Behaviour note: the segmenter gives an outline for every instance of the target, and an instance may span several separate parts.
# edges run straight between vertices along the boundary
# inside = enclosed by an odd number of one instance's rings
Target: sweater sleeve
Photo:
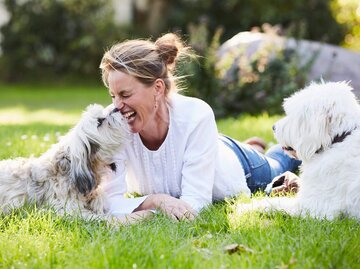
[[[215,175],[215,168],[218,146],[218,133],[215,118],[212,110],[207,104],[201,108],[201,111],[198,111],[199,118],[195,125],[192,128],[188,137],[184,157],[182,173],[181,194],[180,198],[192,206],[196,211],[200,211],[205,206],[206,206],[212,202],[212,193]]]
[[[105,193],[106,193],[109,205],[109,213],[114,216],[118,216],[131,213],[145,200],[147,196],[140,197],[134,198],[127,198],[123,196],[127,191],[127,186],[125,178],[126,176],[126,166],[125,161],[120,158],[115,161],[116,167],[116,172],[110,177],[106,180],[103,186]]]

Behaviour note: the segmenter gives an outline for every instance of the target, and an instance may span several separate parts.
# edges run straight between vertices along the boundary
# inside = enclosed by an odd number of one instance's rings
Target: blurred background
[[[311,80],[325,79],[332,80],[347,80],[360,88],[360,1],[356,0],[222,0],[34,0],[0,0],[0,85],[7,85],[33,83],[46,84],[77,84],[101,86],[99,63],[106,48],[119,41],[136,38],[149,38],[154,40],[160,35],[167,32],[178,32],[193,47],[199,57],[181,66],[179,75],[186,75],[184,94],[200,97],[209,103],[214,109],[218,118],[244,112],[254,114],[266,112],[270,114],[281,113],[281,103],[283,98],[305,85]],[[3,92],[7,87],[1,87]]]

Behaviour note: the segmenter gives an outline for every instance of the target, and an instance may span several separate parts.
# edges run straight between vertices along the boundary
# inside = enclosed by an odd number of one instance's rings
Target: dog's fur
[[[316,218],[322,218],[333,219],[341,214],[360,219],[360,107],[348,83],[342,82],[318,83],[314,83],[285,100],[283,105],[286,116],[274,125],[275,137],[289,155],[302,160],[299,191],[294,198],[290,197],[269,198],[258,200],[254,200],[249,204],[239,204],[238,209],[238,214],[253,210],[267,211],[272,210],[283,210],[292,215],[309,215]]]
[[[118,152],[127,140],[129,135],[129,130],[126,122],[119,111],[106,109],[96,104],[88,107],[75,127],[56,144],[38,158],[19,158],[0,161],[0,212],[6,213],[15,208],[22,207],[25,203],[36,204],[40,206],[49,206],[60,214],[77,214],[86,219],[93,218],[107,219],[107,203],[101,185],[102,179],[115,169],[113,162],[113,155]]]

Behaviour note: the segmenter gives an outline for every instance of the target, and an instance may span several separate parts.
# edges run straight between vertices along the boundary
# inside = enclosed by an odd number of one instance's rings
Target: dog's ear
[[[86,135],[77,134],[74,138],[69,148],[70,154],[70,173],[74,184],[78,191],[84,195],[86,195],[92,191],[96,186],[96,180],[94,172],[92,169],[92,165],[94,161],[94,157],[96,153],[100,146],[94,142],[90,142],[85,136]]]
[[[74,180],[75,186],[81,194],[86,195],[88,194],[95,188],[96,184],[95,176],[93,172],[91,171],[90,167],[87,167],[87,169],[80,169],[76,171],[74,171]]]
[[[92,164],[91,166],[92,158],[92,154],[96,154],[95,153],[97,146],[90,143],[90,148],[83,143],[83,151],[80,158],[73,158],[72,169],[73,173],[72,176],[74,180],[75,186],[83,195],[86,195],[92,191],[96,186],[96,180],[94,172],[92,170]]]
[[[296,146],[296,151],[297,157],[301,160],[305,161],[309,160],[318,152],[327,148],[331,145],[332,138],[330,132],[331,114],[327,111],[316,111],[312,113],[311,111],[304,111],[300,119],[301,123],[298,132],[300,132],[299,139]]]

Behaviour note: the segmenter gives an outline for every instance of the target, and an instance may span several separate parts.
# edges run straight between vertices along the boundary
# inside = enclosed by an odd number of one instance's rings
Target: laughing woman
[[[214,201],[242,193],[249,195],[256,190],[262,190],[276,176],[286,171],[293,171],[298,167],[299,162],[287,156],[280,147],[274,146],[264,155],[248,144],[240,143],[229,137],[219,135],[213,111],[209,105],[199,99],[179,95],[175,75],[176,64],[183,55],[188,55],[189,51],[177,35],[171,33],[163,36],[154,42],[147,40],[132,40],[117,44],[104,54],[100,67],[102,71],[102,79],[109,91],[113,104],[125,117],[132,133],[132,139],[125,149],[116,156],[116,172],[105,187],[110,203],[110,211],[114,216],[145,210],[159,210],[175,219],[193,219],[200,210]],[[126,192],[135,192],[144,196],[136,198],[123,198]]]

